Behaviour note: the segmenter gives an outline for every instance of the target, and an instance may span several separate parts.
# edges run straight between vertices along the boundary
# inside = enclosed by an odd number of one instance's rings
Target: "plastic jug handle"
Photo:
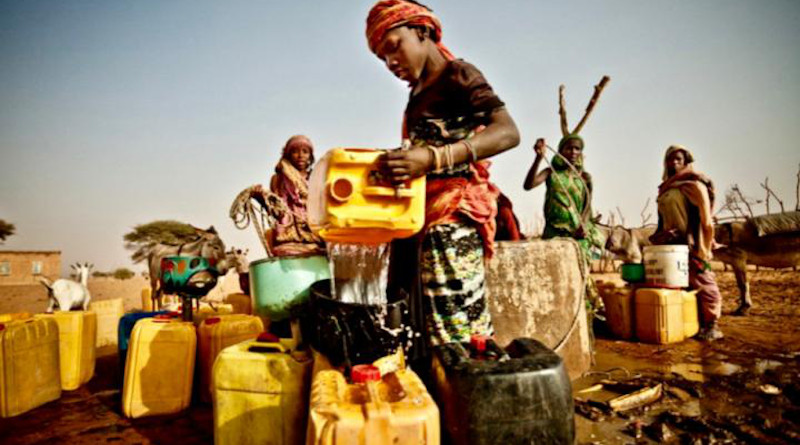
[[[279,343],[263,343],[259,342],[252,345],[248,348],[248,352],[264,353],[275,352],[282,353],[286,353],[287,349]]]
[[[415,192],[411,188],[404,186],[391,187],[389,186],[366,186],[364,189],[362,194],[366,196],[379,196],[384,197],[407,198],[411,198],[415,196]]]

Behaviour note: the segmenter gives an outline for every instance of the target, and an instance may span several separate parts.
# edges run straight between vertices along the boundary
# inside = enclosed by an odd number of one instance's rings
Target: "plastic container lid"
[[[219,317],[212,317],[205,320],[205,322],[206,324],[211,325],[219,323],[221,320],[221,318]]]
[[[268,332],[263,332],[258,335],[256,341],[260,342],[273,343],[278,343],[280,340],[278,336],[272,333]]]
[[[490,337],[483,335],[472,335],[470,339],[470,344],[473,349],[477,352],[484,352],[486,349],[486,344]]]
[[[351,373],[351,378],[354,383],[365,383],[371,381],[379,381],[381,378],[380,369],[373,365],[357,365],[352,368]]]
[[[0,324],[0,331],[4,330],[5,328],[5,324],[1,323]]]

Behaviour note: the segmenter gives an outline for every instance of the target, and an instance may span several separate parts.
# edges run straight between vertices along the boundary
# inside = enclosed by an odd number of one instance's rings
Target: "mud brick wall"
[[[38,284],[36,278],[40,276],[45,277],[51,280],[57,279],[60,275],[61,263],[61,253],[58,251],[0,251],[0,285],[19,285]],[[40,273],[34,274],[34,262],[41,262],[41,268]]]
[[[528,337],[536,339],[552,349],[562,343],[556,351],[563,359],[571,380],[577,378],[591,366],[591,347],[584,301],[584,272],[580,262],[579,245],[573,239],[560,239],[544,240],[536,239],[516,242],[499,242],[494,256],[487,265],[487,284],[490,309],[498,343],[504,346],[515,338]]]

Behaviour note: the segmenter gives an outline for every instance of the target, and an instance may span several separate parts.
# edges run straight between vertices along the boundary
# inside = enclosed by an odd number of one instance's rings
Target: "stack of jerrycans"
[[[52,319],[57,323],[59,330],[59,342],[61,385],[63,390],[74,390],[86,383],[94,376],[96,357],[97,319],[96,314],[92,311],[58,311],[51,314],[38,314],[33,317],[40,319]]]
[[[125,416],[131,418],[180,412],[190,405],[197,343],[196,331],[193,322],[185,322],[169,314],[161,314],[151,318],[145,318],[137,321],[131,334],[125,366],[122,396],[122,411]]]
[[[9,321],[0,323],[0,417],[10,417],[18,415],[51,401],[56,400],[61,396],[61,390],[59,356],[59,332],[57,323],[52,319],[18,319],[9,315]]]
[[[120,376],[124,378],[124,373],[127,356],[129,341],[135,325],[139,320],[146,318],[151,318],[157,315],[167,314],[167,311],[157,311],[153,312],[134,312],[123,315],[120,319],[118,325],[118,336],[117,341],[120,370]]]
[[[91,302],[89,308],[97,315],[97,340],[96,347],[112,346],[118,343],[118,328],[119,322],[124,314],[124,306],[122,297],[121,298],[111,299]]]
[[[308,351],[296,349],[296,341],[289,339],[280,339],[271,333],[263,333],[255,340],[246,341],[226,348],[219,354],[214,364],[212,375],[212,393],[214,417],[214,439],[216,445],[247,444],[299,445],[304,444],[308,404],[308,390],[314,361]]]
[[[421,380],[413,371],[402,366],[389,372],[382,373],[379,367],[381,359],[372,365],[357,365],[352,368],[350,384],[341,371],[333,369],[320,369],[314,376],[312,384],[307,439],[307,445],[399,445],[422,444],[435,445],[440,443],[439,410]]]
[[[695,335],[699,331],[698,310],[696,291],[685,291],[681,289],[653,288],[638,288],[635,293],[635,326],[637,338],[643,342],[661,344],[680,342]]]
[[[437,398],[443,410],[443,422],[451,443],[460,445],[573,444],[575,437],[573,404],[571,386],[561,358],[536,340],[525,338],[516,339],[504,350],[486,337],[474,336],[467,348],[458,343],[445,344],[435,349],[433,366]]]
[[[206,403],[211,403],[211,373],[214,362],[221,351],[225,348],[243,341],[256,339],[264,330],[263,323],[259,317],[241,314],[229,314],[205,319],[198,327],[198,363],[200,381],[199,390],[201,400]]]

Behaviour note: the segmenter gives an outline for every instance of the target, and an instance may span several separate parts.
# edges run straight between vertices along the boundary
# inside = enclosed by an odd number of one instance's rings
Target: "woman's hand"
[[[535,152],[537,157],[540,158],[544,157],[545,153],[545,149],[546,143],[544,138],[538,138],[535,143],[534,148],[533,146],[534,152]]]
[[[432,163],[432,153],[427,148],[421,147],[414,147],[408,150],[392,150],[385,153],[381,158],[379,162],[379,167],[383,173],[388,177],[393,184],[401,183],[423,175],[430,170]]]

